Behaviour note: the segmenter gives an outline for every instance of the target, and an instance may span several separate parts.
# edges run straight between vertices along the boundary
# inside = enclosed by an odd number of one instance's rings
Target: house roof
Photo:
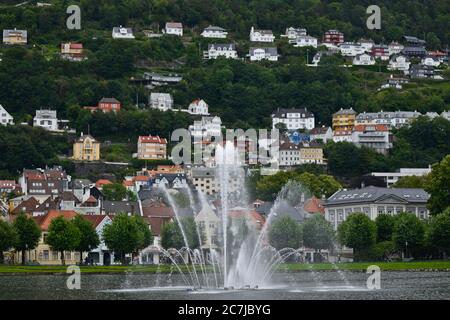
[[[183,28],[182,23],[178,22],[166,22],[166,28]]]
[[[91,141],[94,143],[98,143],[98,142],[94,137],[89,134],[85,135],[87,134],[83,134],[75,141],[78,143],[82,143],[87,139],[93,140]]]
[[[39,205],[39,201],[36,198],[32,197],[26,200],[25,200],[12,210],[11,214],[15,215],[16,214],[20,214],[18,213],[24,212],[28,214],[32,214],[36,209]]]
[[[155,217],[164,218],[173,218],[175,215],[173,209],[162,202],[163,201],[150,199],[143,202],[142,205],[143,212],[143,216],[148,217],[152,217],[157,218]]]
[[[104,210],[105,214],[110,214],[112,215],[122,213],[126,213],[139,214],[139,206],[138,202],[130,201],[111,201],[105,200],[102,204],[102,209]]]
[[[387,125],[383,124],[374,124],[376,125],[370,124],[362,124],[360,125],[356,125],[354,128],[355,131],[359,131],[360,132],[369,130],[374,131],[389,131],[389,127]]]
[[[49,197],[35,209],[34,212],[47,212],[51,210],[55,210],[59,209],[59,205],[60,203],[59,199],[54,199],[51,197]]]
[[[3,31],[3,35],[4,39],[6,37],[16,36],[19,35],[26,39],[27,37],[27,30],[8,29],[7,29],[4,29]]]
[[[223,27],[209,25],[209,26],[204,29],[204,30],[211,31],[226,31],[226,29],[222,28]]]
[[[0,180],[0,189],[14,189],[16,186],[16,182],[13,180]]]
[[[264,50],[265,53],[270,55],[271,56],[278,56],[277,48],[275,47],[251,47],[249,51],[251,56],[255,54],[255,51]]]
[[[72,49],[83,49],[83,44],[79,43],[72,43],[68,42],[70,43],[63,43],[61,44],[61,48],[64,48],[66,44],[68,44],[71,50]]]
[[[318,127],[311,129],[309,133],[312,135],[326,134],[325,133],[331,128],[329,127]]]
[[[75,211],[71,210],[50,210],[46,215],[34,217],[35,220],[42,231],[48,231],[48,229],[53,219],[62,216],[66,219],[70,220],[74,218],[77,214]]]
[[[125,30],[127,34],[132,34],[133,32],[132,33],[132,28],[129,28],[120,26],[118,27],[113,27],[113,33],[121,33],[122,30]]]
[[[120,104],[120,102],[116,99],[114,98],[104,97],[98,102],[101,103],[111,103]]]
[[[355,112],[352,108],[346,109],[341,108],[341,109],[333,114],[333,116],[336,115],[352,115],[356,114],[356,110]]]
[[[410,188],[384,188],[372,186],[360,189],[340,190],[327,199],[324,206],[339,204],[354,203],[375,202],[390,196],[394,196],[401,200],[412,203],[421,203],[426,204],[429,198],[429,194],[422,189]]]
[[[154,143],[163,144],[167,144],[167,140],[165,138],[161,138],[158,136],[154,136],[148,135],[150,136],[139,136],[138,141],[141,143]]]
[[[108,184],[112,184],[113,183],[109,180],[105,179],[100,179],[96,181],[95,186],[98,188],[100,188],[104,185]]]
[[[74,201],[76,203],[80,203],[80,200],[75,196],[73,192],[69,191],[64,191],[58,198],[63,201]]]
[[[314,196],[313,197],[306,201],[303,207],[304,211],[308,213],[319,213],[323,214],[325,213],[325,209],[323,205],[324,203],[324,201]]]
[[[86,220],[91,222],[94,228],[95,228],[102,223],[103,220],[108,219],[113,219],[113,217],[108,215],[83,215],[83,218]]]
[[[287,114],[296,113],[301,114],[299,115],[304,115],[309,118],[312,117],[314,117],[314,114],[312,112],[308,111],[306,107],[304,108],[294,108],[290,109],[284,108],[279,108],[273,113],[272,114],[272,118],[286,118],[287,116]]]
[[[227,44],[209,44],[208,46],[208,50],[214,49],[219,50],[235,50],[235,44],[231,43]]]

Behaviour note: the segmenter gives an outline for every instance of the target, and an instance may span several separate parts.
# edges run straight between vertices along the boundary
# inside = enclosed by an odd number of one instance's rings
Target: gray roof
[[[384,188],[372,186],[360,189],[340,190],[327,199],[325,203],[326,206],[353,203],[358,203],[377,202],[389,197],[394,197],[409,203],[421,203],[426,204],[429,198],[429,194],[422,189],[406,188]]]
[[[292,206],[286,201],[279,201],[281,202],[275,204],[272,208],[272,210],[274,217],[273,219],[276,220],[276,219],[284,216],[288,216],[292,218],[295,221],[299,223],[303,222],[305,218],[304,212],[300,209]]]
[[[87,187],[91,185],[92,183],[90,180],[86,179],[73,179],[69,184],[69,189],[82,189],[83,187]]]
[[[98,102],[101,103],[118,103],[116,104],[120,103],[117,99],[113,98],[108,98],[104,97]]]
[[[193,178],[202,178],[215,177],[215,170],[214,168],[202,167],[193,167],[191,170],[191,174]]]
[[[124,29],[126,30],[127,34],[132,34],[132,28],[118,27],[113,27],[113,32],[116,33],[121,33],[121,30]]]
[[[314,117],[314,114],[311,112],[306,109],[308,108],[294,108],[290,109],[284,108],[278,108],[272,115],[272,117],[281,118],[286,118],[286,115],[290,113],[298,113],[303,115],[304,113],[305,117]]]
[[[138,202],[130,201],[111,201],[105,200],[102,205],[102,209],[104,210],[106,214],[111,214],[128,213],[139,214],[139,206]]]
[[[261,49],[265,51],[265,53],[270,55],[271,56],[278,56],[277,48],[275,47],[251,47],[249,51],[250,51],[250,55],[254,55],[255,50],[259,50]]]
[[[181,180],[186,179],[186,174],[184,173],[160,173],[155,176],[155,180],[157,179],[161,179],[165,178],[169,183],[173,183],[174,180],[178,178],[179,179]]]
[[[209,26],[203,30],[214,31],[225,31],[227,30],[223,28],[218,26],[213,26],[211,25]]]

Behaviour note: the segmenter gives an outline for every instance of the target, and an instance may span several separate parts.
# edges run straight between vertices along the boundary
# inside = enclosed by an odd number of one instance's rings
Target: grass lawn
[[[423,261],[401,262],[372,262],[350,263],[340,263],[336,265],[342,270],[365,271],[369,265],[377,265],[384,271],[434,269],[450,269],[450,260],[444,261],[440,260],[434,261]],[[124,266],[119,265],[115,266],[81,266],[81,273],[124,273],[128,272],[151,273],[167,273],[171,271],[171,265],[160,265],[159,267],[154,265],[138,266]],[[17,274],[26,273],[46,274],[57,273],[66,273],[67,267],[59,266],[16,266],[4,265],[0,267],[0,274],[9,274],[13,273]],[[309,270],[326,271],[336,269],[331,263],[303,264],[292,263],[279,266],[279,271],[288,271],[292,272]],[[180,266],[180,270],[187,271],[185,266]],[[178,268],[174,267],[172,269],[174,273],[178,272]]]

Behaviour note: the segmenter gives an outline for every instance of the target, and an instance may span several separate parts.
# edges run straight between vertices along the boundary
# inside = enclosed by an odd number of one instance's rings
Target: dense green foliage
[[[103,239],[108,248],[113,251],[115,255],[119,258],[122,264],[126,264],[127,262],[125,255],[141,249],[147,246],[151,243],[152,239],[148,226],[144,224],[141,217],[133,216],[129,216],[125,214],[120,214],[115,216],[112,223],[105,226],[103,232]]]
[[[391,215],[385,214],[379,214],[375,220],[375,221],[377,228],[377,234],[376,241],[378,242],[391,241],[394,229],[395,221],[395,217]]]
[[[74,218],[73,223],[80,233],[80,240],[78,244],[75,248],[80,254],[80,264],[83,260],[82,253],[84,252],[88,252],[95,248],[100,244],[100,240],[96,231],[92,223],[84,218],[80,215],[78,215]]]
[[[11,249],[15,244],[17,240],[17,235],[12,225],[5,221],[0,219],[0,264],[3,264],[4,260],[3,251],[7,251]]]
[[[409,213],[400,213],[396,218],[392,240],[394,241],[396,248],[404,252],[407,257],[410,255],[414,256],[417,253],[423,248],[425,239],[425,227],[423,223],[416,215]]]
[[[171,248],[180,249],[186,246],[185,239],[187,242],[187,244],[190,249],[194,249],[200,247],[199,238],[195,222],[193,217],[186,217],[180,219],[186,239],[183,238],[183,234],[179,226],[178,222],[172,222],[164,225],[161,232],[161,244],[163,248],[167,249]]]
[[[425,186],[425,190],[431,194],[430,198],[428,202],[428,206],[432,214],[437,214],[443,211],[450,206],[450,153],[439,163],[432,165],[432,171],[427,178]]]
[[[348,216],[346,220],[339,225],[338,230],[338,238],[340,243],[348,247],[353,248],[354,252],[354,260],[357,261],[368,257],[376,241],[376,223],[363,213],[353,213]]]
[[[450,206],[444,212],[436,216],[432,217],[430,222],[429,237],[429,242],[441,252],[448,254],[450,253]]]
[[[320,214],[314,214],[313,216],[305,221],[302,226],[303,234],[303,242],[304,246],[317,250],[326,249],[333,249],[334,237],[335,239],[334,231],[332,226],[329,222],[325,220],[324,216]]]
[[[269,243],[278,250],[285,248],[289,248],[298,249],[302,245],[303,239],[303,234],[301,226],[289,216],[283,216],[278,218],[272,222],[268,235],[269,239]]]
[[[48,231],[46,242],[53,250],[60,252],[60,256],[62,265],[65,265],[65,256],[64,251],[71,251],[79,249],[79,245],[81,240],[81,232],[76,225],[72,221],[67,219],[63,216],[59,216],[51,221]]]
[[[25,264],[26,260],[25,254],[26,250],[31,250],[37,247],[41,235],[41,231],[34,219],[27,217],[24,213],[20,213],[16,218],[13,223],[13,227],[17,235],[17,240],[15,244],[15,249],[22,252],[22,264]]]

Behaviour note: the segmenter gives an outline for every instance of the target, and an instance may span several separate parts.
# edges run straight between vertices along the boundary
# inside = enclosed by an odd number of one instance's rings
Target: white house
[[[422,58],[421,62],[422,64],[427,66],[438,67],[441,63],[439,58],[430,56],[425,56],[427,57]]]
[[[182,23],[176,22],[167,22],[165,26],[165,28],[164,33],[178,36],[183,36],[183,27]]]
[[[57,112],[54,110],[49,110],[45,109],[43,110],[36,110],[36,114],[33,120],[33,126],[36,127],[41,127],[47,130],[52,131],[57,131],[58,129],[58,125]]]
[[[332,127],[326,127],[325,126],[321,127],[313,128],[309,133],[311,142],[313,140],[320,140],[324,143],[325,143],[329,140],[332,140],[333,136],[333,132],[331,128]]]
[[[390,60],[388,65],[387,68],[389,70],[395,70],[404,71],[408,71],[410,67],[410,63],[409,59],[405,56],[401,55],[394,55]]]
[[[370,53],[374,45],[374,41],[371,39],[366,39],[362,38],[358,41],[365,52]]]
[[[172,95],[168,93],[151,93],[149,101],[149,104],[151,108],[158,109],[161,111],[167,111],[172,109],[174,101]]]
[[[450,111],[443,111],[440,116],[444,118],[445,118],[445,119],[450,121]]]
[[[238,57],[236,49],[234,44],[209,44],[208,46],[208,50],[204,52],[204,58],[207,59],[216,59],[221,56],[226,58],[237,59]]]
[[[294,47],[302,47],[311,46],[315,48],[317,48],[318,43],[318,39],[314,37],[306,35],[299,35],[294,41]]]
[[[353,142],[352,131],[348,130],[334,130],[333,132],[333,136],[332,138],[334,142]]]
[[[374,65],[376,62],[374,57],[366,53],[362,53],[364,54],[359,54],[354,57],[353,60],[353,65]]]
[[[270,30],[255,30],[253,26],[251,27],[250,36],[250,41],[255,42],[274,42],[275,36],[274,36],[272,31]]]
[[[211,26],[211,25],[206,28],[205,28],[201,34],[202,37],[207,38],[227,38],[228,32],[224,29],[220,27],[216,26]]]
[[[195,121],[193,125],[189,126],[189,131],[193,137],[203,137],[220,136],[222,131],[222,122],[220,117],[214,116],[215,117],[207,116],[203,116],[201,120]]]
[[[339,46],[340,51],[343,57],[344,56],[348,56],[353,57],[357,55],[362,54],[366,51],[365,50],[361,45],[360,43],[346,42],[345,43],[341,43]]]
[[[188,107],[188,111],[190,114],[203,115],[209,115],[208,109],[209,107],[207,103],[202,99],[195,99]]]
[[[2,105],[0,105],[0,125],[5,125],[3,126],[9,125],[13,125],[14,123],[13,121],[13,117],[6,111]]]
[[[270,47],[260,48],[262,47],[257,48],[253,47],[254,48],[250,48],[249,54],[250,58],[250,61],[260,61],[265,59],[271,61],[278,61],[278,57],[277,48],[275,47]]]
[[[112,33],[113,40],[114,39],[133,39],[135,38],[133,34],[133,32],[131,28],[128,28],[120,26],[118,27],[114,27]]]
[[[275,129],[278,123],[282,123],[286,125],[286,129],[291,130],[305,129],[310,130],[315,127],[315,121],[314,114],[305,108],[301,109],[288,109],[278,108],[276,112],[271,115],[272,119],[272,128]]]
[[[85,215],[84,218],[92,222],[95,228],[97,234],[100,240],[100,243],[98,247],[94,249],[89,252],[89,256],[96,265],[109,265],[114,263],[114,253],[110,251],[103,240],[103,231],[106,226],[112,223],[112,218],[108,215]]]
[[[397,42],[391,42],[388,46],[389,54],[392,55],[396,54],[400,54],[404,48],[405,47],[401,44]]]
[[[279,150],[279,157],[278,162],[280,166],[294,166],[299,165],[301,164],[300,159],[300,146],[290,142],[285,142],[280,145]]]
[[[286,30],[285,34],[281,35],[281,37],[285,37],[289,39],[293,39],[294,40],[301,36],[306,36],[307,34],[307,32],[305,28],[300,28],[288,27],[290,28],[286,28]]]

